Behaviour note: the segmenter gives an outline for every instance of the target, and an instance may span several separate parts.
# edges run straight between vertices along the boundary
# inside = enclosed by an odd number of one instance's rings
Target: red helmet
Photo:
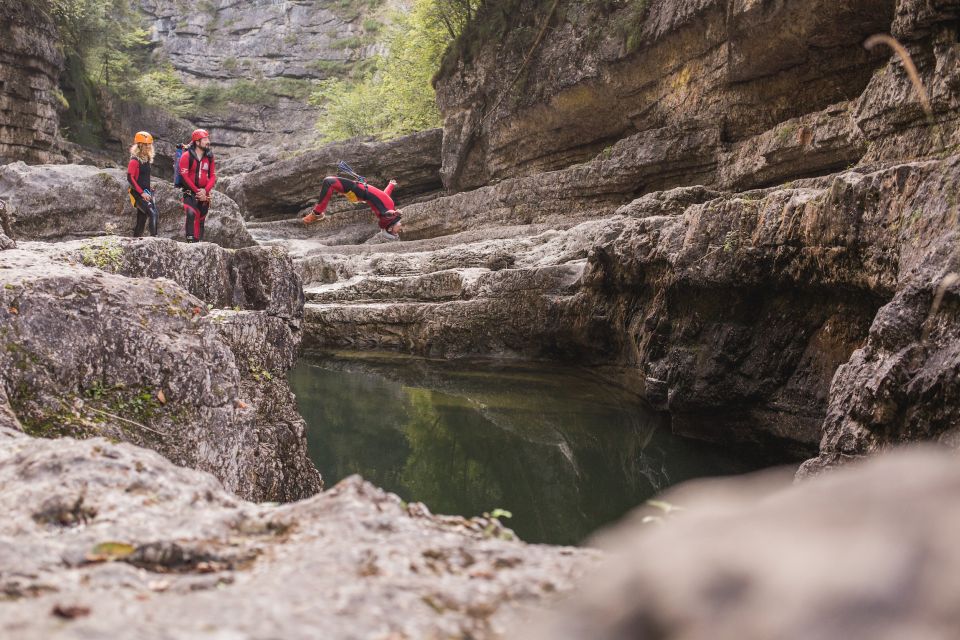
[[[203,138],[209,138],[209,132],[203,129],[198,129],[193,132],[191,138],[191,142],[194,143]]]

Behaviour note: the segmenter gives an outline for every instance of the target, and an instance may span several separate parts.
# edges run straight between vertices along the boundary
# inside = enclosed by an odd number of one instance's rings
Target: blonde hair
[[[142,162],[147,162],[152,163],[155,156],[155,150],[151,143],[134,143],[130,148],[129,153],[132,158],[136,158]],[[146,152],[145,147],[150,146],[149,153]]]

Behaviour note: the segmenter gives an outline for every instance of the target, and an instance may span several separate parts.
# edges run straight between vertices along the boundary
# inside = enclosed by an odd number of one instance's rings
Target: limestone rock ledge
[[[0,252],[0,381],[5,391],[6,409],[25,432],[38,436],[105,436],[154,449],[176,463],[214,473],[227,489],[249,500],[289,501],[311,495],[323,487],[319,474],[307,457],[303,424],[284,378],[299,349],[302,294],[290,260],[275,249],[250,248],[234,252],[206,243],[187,245],[161,239],[106,238],[55,244],[28,243]]]
[[[6,200],[10,226],[16,240],[34,240],[55,241],[102,235],[111,232],[132,236],[136,215],[130,203],[125,169],[101,169],[91,165],[47,165],[31,166],[18,162],[0,167],[0,199]],[[215,189],[203,239],[228,248],[246,247],[255,244],[244,224],[238,204]],[[159,236],[184,238],[185,217],[180,199],[180,192],[168,182],[154,178],[152,182],[159,209]]]
[[[526,544],[508,539],[496,522],[432,515],[419,503],[409,505],[354,476],[310,499],[284,506],[254,505],[225,492],[211,475],[175,466],[153,452],[96,438],[84,441],[31,439],[0,427],[0,507],[5,515],[0,526],[0,636],[25,640],[74,637],[78,634],[100,637],[126,636],[152,640],[171,637],[201,637],[212,633],[226,637],[363,638],[506,637],[532,609],[541,608],[570,587],[598,558],[596,551]]]
[[[825,455],[860,455],[906,439],[951,439],[957,422],[949,401],[943,409],[931,409],[957,392],[953,346],[956,281],[943,279],[956,271],[957,208],[949,185],[960,179],[960,157],[857,168],[829,176],[794,181],[781,187],[730,194],[693,186],[645,195],[602,219],[470,229],[443,237],[380,245],[327,246],[290,242],[306,285],[305,344],[308,348],[389,348],[438,357],[487,355],[575,360],[593,365],[617,365],[634,372],[640,391],[654,407],[670,412],[675,432],[708,440],[773,446],[799,458],[815,454],[826,424]],[[470,193],[435,200],[436,208]],[[929,313],[938,294],[940,303],[933,317]]]

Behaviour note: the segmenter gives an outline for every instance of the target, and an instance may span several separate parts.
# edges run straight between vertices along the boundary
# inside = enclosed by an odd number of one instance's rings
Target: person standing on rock
[[[135,133],[133,145],[129,149],[130,157],[127,173],[127,180],[130,185],[129,192],[131,202],[136,212],[136,220],[133,237],[142,237],[145,226],[148,220],[150,236],[157,236],[158,211],[152,195],[151,184],[151,166],[155,154],[152,135],[145,131]]]
[[[191,144],[184,149],[179,162],[179,171],[183,189],[183,205],[186,216],[185,230],[187,242],[202,242],[205,220],[209,210],[210,196],[216,182],[215,161],[211,150],[209,133],[203,129],[197,129],[192,133]]]
[[[363,200],[370,206],[377,218],[379,226],[385,236],[393,240],[399,240],[399,236],[402,231],[401,216],[401,210],[396,207],[391,195],[398,182],[391,179],[385,189],[381,190],[369,184],[335,176],[328,176],[323,181],[319,202],[314,206],[313,211],[302,219],[304,224],[309,224],[325,218],[325,211],[334,192],[344,194],[352,201]]]

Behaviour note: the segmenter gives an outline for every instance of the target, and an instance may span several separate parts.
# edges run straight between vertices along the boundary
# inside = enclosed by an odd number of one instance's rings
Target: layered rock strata
[[[151,23],[153,39],[158,48],[156,56],[169,62],[187,83],[204,91],[204,109],[191,117],[196,124],[215,131],[217,146],[237,153],[258,145],[300,147],[318,141],[313,127],[320,111],[306,102],[313,88],[312,80],[345,76],[354,66],[381,52],[375,34],[387,17],[374,15],[369,6],[331,3],[277,2],[273,1],[241,2],[214,0],[188,8],[174,0],[140,0],[139,5]]]
[[[636,373],[639,390],[655,407],[670,411],[676,432],[712,440],[765,443],[798,456],[815,452],[829,405],[856,411],[845,398],[870,388],[851,381],[846,391],[834,373],[874,331],[882,331],[883,305],[920,287],[927,293],[911,297],[917,322],[924,323],[933,296],[952,270],[953,242],[957,232],[956,204],[947,187],[956,177],[957,157],[879,168],[861,168],[822,178],[795,181],[788,186],[726,196],[698,186],[646,195],[605,218],[557,225],[495,226],[432,239],[358,247],[313,247],[301,241],[292,243],[306,286],[306,346],[311,347],[391,348],[432,356],[488,355],[555,358],[626,367]],[[936,438],[952,432],[953,414],[926,408],[920,394],[906,403],[923,415],[921,428],[876,424],[876,439],[865,438],[845,455],[885,446],[891,432]],[[939,333],[928,330],[928,338],[944,342],[929,355],[937,394],[951,393],[950,365],[942,361],[953,330],[948,321]],[[939,314],[950,313],[953,282],[941,294]],[[428,208],[471,196],[461,194],[421,206]],[[916,347],[919,328],[900,339]],[[885,365],[877,361],[874,375],[887,376]],[[894,409],[884,419],[899,420]]]
[[[29,162],[54,162],[64,160],[57,149],[59,118],[57,111],[58,81],[64,60],[55,25],[43,8],[45,3],[27,3],[10,0],[1,0],[0,5],[0,70],[0,163],[22,160]]]
[[[322,487],[319,475],[307,457],[303,425],[284,377],[299,352],[302,295],[289,258],[274,250],[253,248],[230,252],[211,244],[187,245],[160,239],[123,240],[114,236],[92,241],[54,244],[26,243],[0,253],[0,360],[7,410],[28,434],[47,437],[105,436],[154,449],[176,463],[214,473],[229,491],[251,500],[289,501],[311,495]]]
[[[321,628],[325,637],[500,637],[533,609],[544,607],[594,563],[596,553],[580,549],[527,545],[513,540],[496,521],[434,516],[420,503],[406,504],[354,476],[312,499],[281,507],[252,505],[226,492],[211,475],[177,467],[152,452],[98,438],[85,441],[30,439],[0,428],[0,502],[6,516],[0,526],[0,594],[0,634],[24,639],[124,633],[144,639],[201,636],[214,627],[219,633],[313,639]]]
[[[613,151],[631,136],[639,136],[632,146],[643,150],[658,138],[670,157],[662,172],[632,180],[633,196],[670,186],[695,183],[739,189],[767,186],[783,180],[834,171],[862,158],[891,160],[916,158],[958,144],[956,22],[960,9],[953,0],[930,6],[912,2],[807,2],[794,6],[712,0],[708,2],[628,2],[610,16],[609,28],[598,29],[597,6],[558,2],[548,24],[550,37],[532,43],[536,29],[499,26],[495,14],[477,18],[475,25],[507,29],[503,45],[483,44],[469,30],[438,79],[438,98],[445,121],[443,176],[449,190],[468,190],[501,179],[558,169]],[[882,45],[869,53],[861,46],[867,36],[892,30],[906,44],[929,96],[934,120],[940,123],[940,131],[932,130],[902,63]],[[545,11],[522,11],[538,2],[517,2],[525,23],[544,22]],[[531,54],[513,59],[516,73],[503,72],[504,49]],[[789,32],[776,26],[793,24]]]

